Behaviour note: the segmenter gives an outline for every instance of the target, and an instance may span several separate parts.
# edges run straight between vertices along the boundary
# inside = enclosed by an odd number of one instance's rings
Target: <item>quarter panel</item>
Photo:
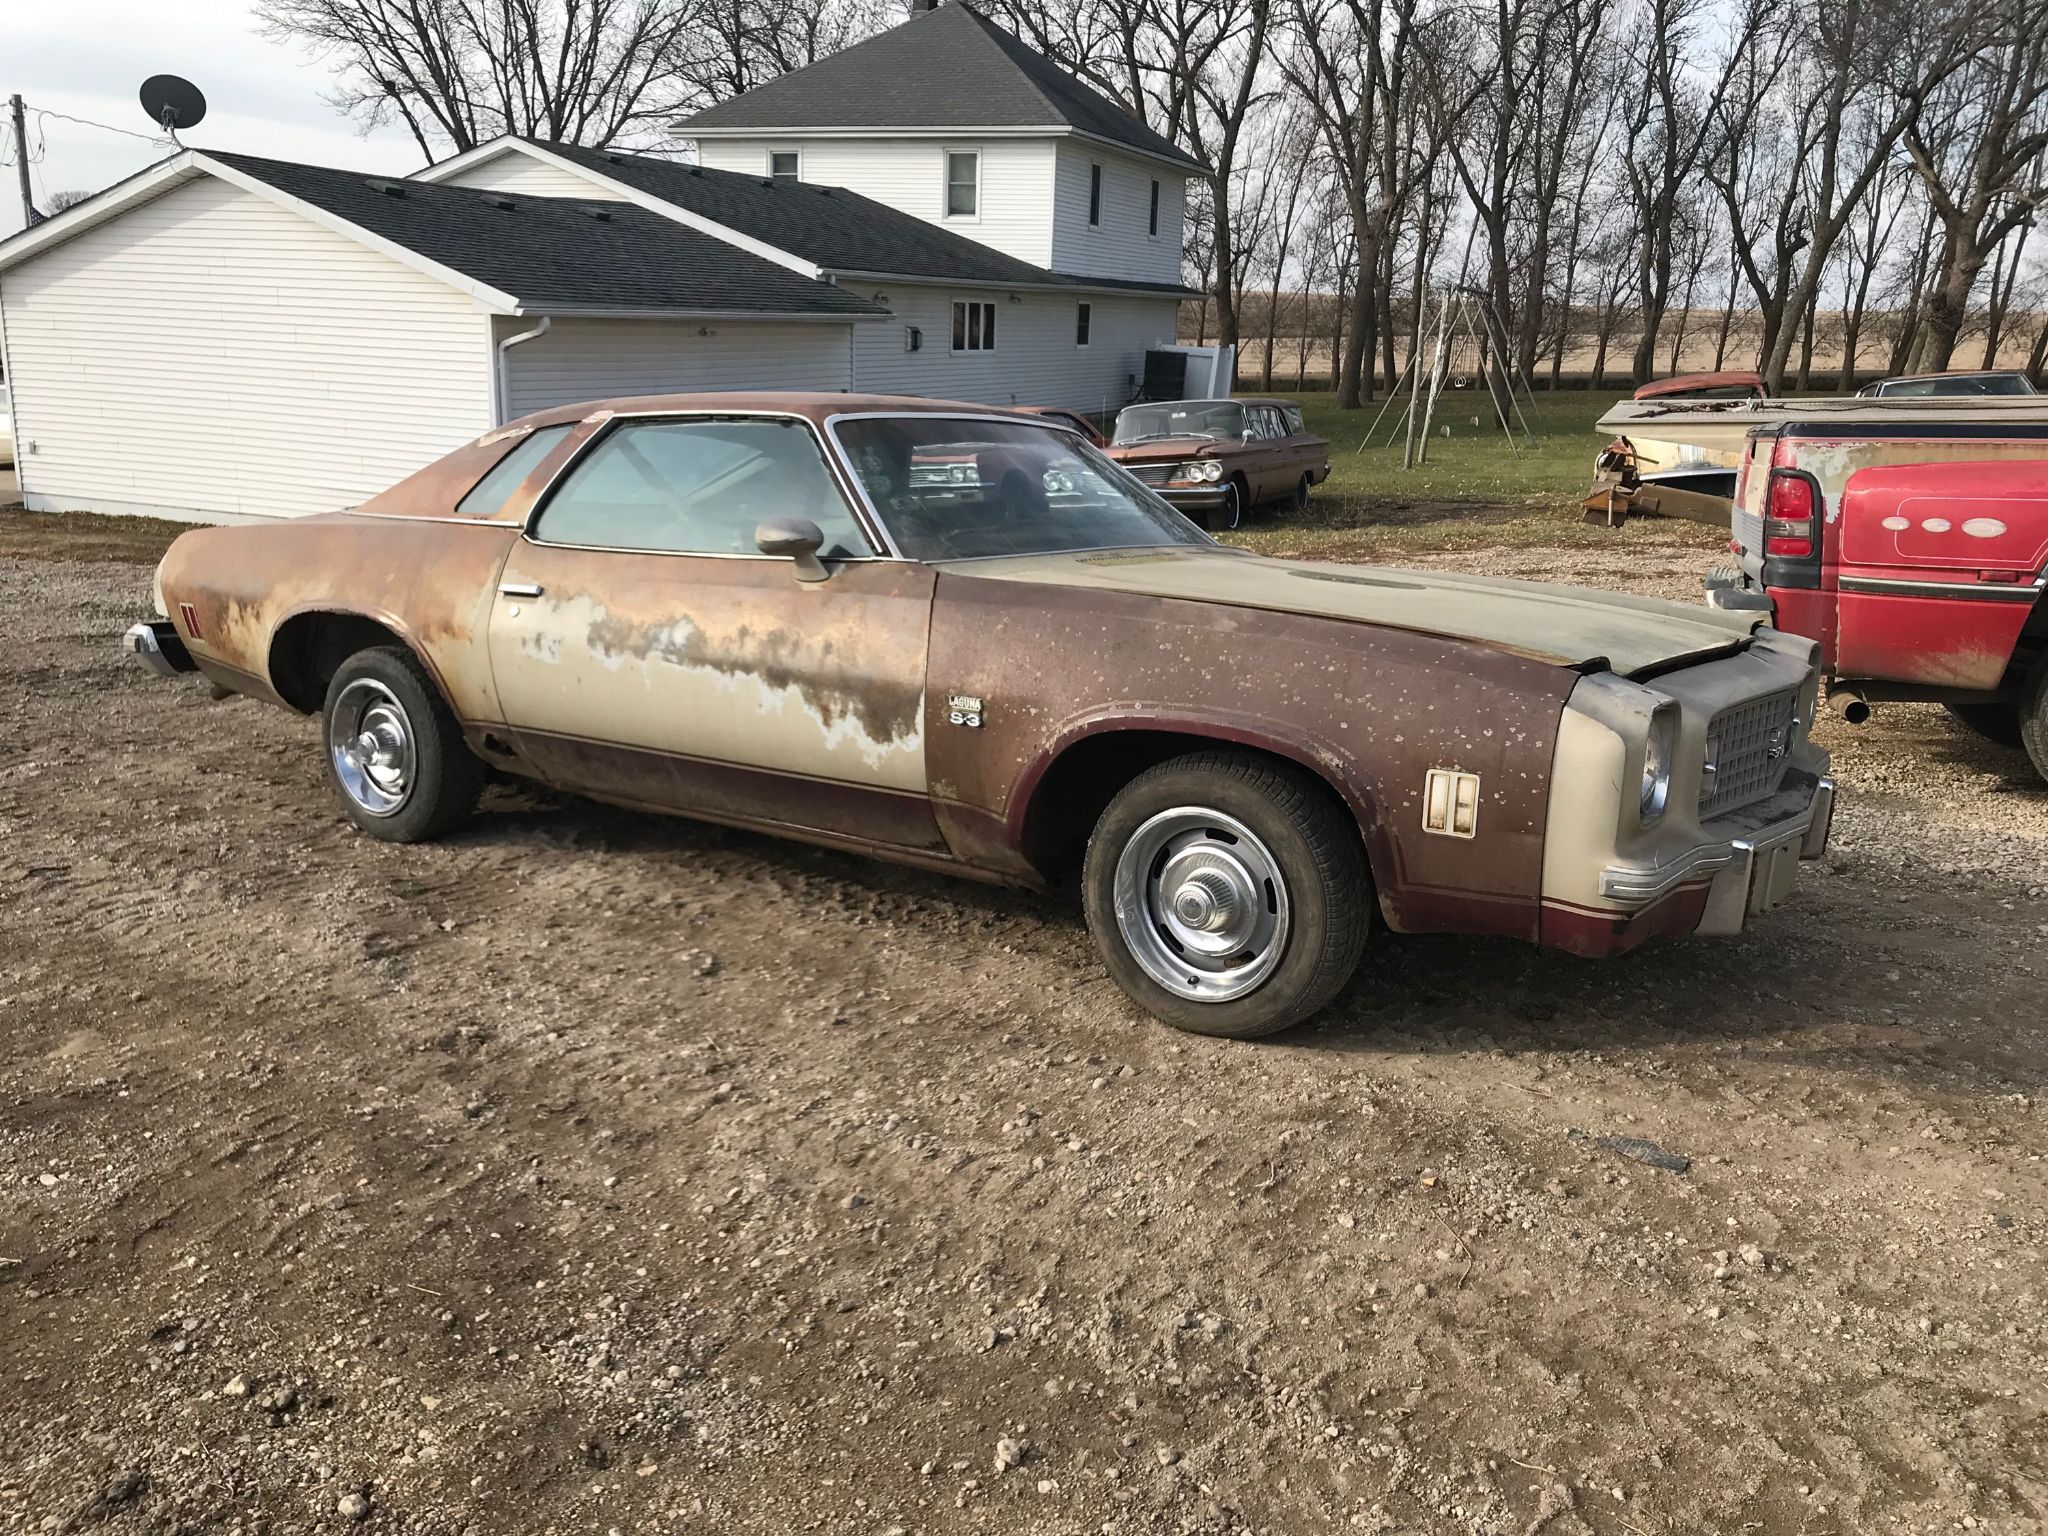
[[[1394,928],[1536,935],[1549,769],[1560,710],[1576,675],[1561,668],[1475,645],[1343,621],[1132,594],[979,578],[953,570],[938,577],[931,643],[928,746],[932,795],[956,853],[972,862],[1018,861],[1032,786],[1065,747],[1099,731],[1134,728],[1181,730],[1282,752],[1318,772],[1343,794],[1360,820],[1385,916]],[[1431,767],[1479,773],[1482,805],[1476,838],[1425,834],[1421,826],[1424,774]],[[980,698],[985,709],[979,729],[951,724],[944,705],[958,693]]]
[[[159,569],[162,599],[201,671],[224,686],[247,692],[253,678],[270,694],[270,647],[280,624],[298,614],[322,610],[376,619],[404,638],[436,677],[455,715],[466,724],[495,722],[501,719],[488,656],[487,625],[498,571],[518,530],[505,524],[459,523],[335,513],[282,524],[196,529],[175,541]]]

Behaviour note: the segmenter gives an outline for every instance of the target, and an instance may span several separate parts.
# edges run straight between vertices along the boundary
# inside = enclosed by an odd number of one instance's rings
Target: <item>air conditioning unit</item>
[[[904,351],[909,352],[916,352],[921,350],[923,343],[923,333],[921,327],[915,326],[906,326],[904,332]]]

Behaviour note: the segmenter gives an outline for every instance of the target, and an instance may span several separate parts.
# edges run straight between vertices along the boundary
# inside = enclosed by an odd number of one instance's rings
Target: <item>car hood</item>
[[[1111,444],[1105,451],[1118,462],[1183,461],[1192,457],[1215,456],[1225,445],[1215,438],[1187,436],[1154,440],[1141,443],[1122,445]]]
[[[1750,633],[1761,616],[1593,590],[1462,574],[1273,559],[1228,549],[1175,548],[1104,551],[952,562],[940,569],[975,578],[1064,586],[1330,617],[1468,641],[1572,667],[1600,662],[1625,676],[1731,649]]]

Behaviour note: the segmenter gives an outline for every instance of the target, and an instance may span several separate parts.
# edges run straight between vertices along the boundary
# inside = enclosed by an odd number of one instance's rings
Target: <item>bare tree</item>
[[[1971,294],[1992,252],[2048,199],[2041,160],[2048,136],[2048,7],[2036,0],[1987,0],[1971,12],[1972,36],[1991,38],[1957,67],[1940,92],[1930,92],[1903,130],[1906,149],[1921,179],[1940,230],[1940,254],[1926,298],[1924,330],[1916,347],[1916,366],[1932,371],[1948,368],[1967,315]]]
[[[333,61],[338,85],[329,100],[368,129],[395,120],[403,122],[428,160],[509,133],[595,145],[659,139],[685,98],[681,81],[700,13],[688,0],[257,0],[256,14],[271,37],[304,42]]]

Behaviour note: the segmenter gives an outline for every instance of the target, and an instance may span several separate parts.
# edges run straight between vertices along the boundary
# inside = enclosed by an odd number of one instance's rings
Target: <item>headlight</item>
[[[1202,478],[1211,483],[1219,481],[1223,476],[1223,466],[1219,460],[1202,461]]]
[[[1651,717],[1643,758],[1640,797],[1640,820],[1646,824],[1662,816],[1667,804],[1678,715],[1676,706],[1668,703],[1657,707]]]
[[[1201,483],[1213,483],[1220,479],[1223,473],[1221,462],[1214,460],[1190,461],[1182,465],[1176,473],[1176,478],[1184,482]]]

